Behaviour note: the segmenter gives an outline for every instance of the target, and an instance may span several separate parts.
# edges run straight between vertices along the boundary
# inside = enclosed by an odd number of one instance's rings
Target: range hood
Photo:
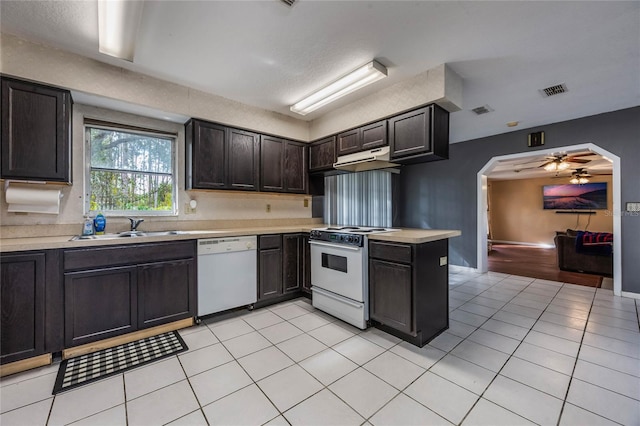
[[[337,162],[332,165],[336,169],[357,172],[371,170],[398,167],[401,165],[390,162],[390,150],[389,146],[383,147],[338,157]]]

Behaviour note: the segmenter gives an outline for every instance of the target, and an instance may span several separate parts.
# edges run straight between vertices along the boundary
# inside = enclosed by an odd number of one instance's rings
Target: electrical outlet
[[[267,213],[271,212],[271,206],[270,204],[266,204],[266,211]]]
[[[186,215],[195,214],[196,210],[196,209],[191,207],[189,203],[185,203],[184,206],[184,212]]]
[[[304,199],[303,205],[305,206],[303,207],[309,207],[309,201],[308,199]]]

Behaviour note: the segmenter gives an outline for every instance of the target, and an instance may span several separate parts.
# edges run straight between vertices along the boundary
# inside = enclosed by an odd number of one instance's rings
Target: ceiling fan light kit
[[[570,181],[571,184],[585,184],[589,182],[589,179],[585,177],[580,177],[574,176]]]
[[[374,60],[344,76],[325,87],[315,92],[289,107],[291,111],[301,115],[305,115],[346,95],[377,81],[387,76],[387,68]]]
[[[550,172],[555,171],[562,171],[567,169],[571,166],[570,165],[569,163],[563,160],[554,160],[554,161],[547,163],[544,167],[545,170]]]

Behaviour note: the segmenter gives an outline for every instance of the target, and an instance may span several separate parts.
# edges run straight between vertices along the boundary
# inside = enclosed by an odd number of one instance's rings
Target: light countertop
[[[72,235],[23,238],[0,238],[0,252],[12,252],[34,250],[69,248],[78,248],[94,246],[102,246],[122,244],[144,243],[185,240],[208,238],[213,238],[286,233],[306,233],[315,228],[322,227],[317,224],[311,225],[274,226],[264,227],[247,227],[212,230],[181,231],[178,235],[143,236],[124,238],[98,239],[71,241]],[[460,231],[454,230],[400,229],[392,232],[368,235],[369,239],[374,240],[416,244],[445,239],[461,235]]]

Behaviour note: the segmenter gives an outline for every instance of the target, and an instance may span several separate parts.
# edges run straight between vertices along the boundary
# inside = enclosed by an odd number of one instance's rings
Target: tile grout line
[[[485,388],[479,397],[467,412],[459,424],[462,424],[477,405],[478,403],[483,397],[486,392],[495,381],[498,376],[500,376],[500,372],[504,369],[504,367],[509,361],[513,355],[522,344],[527,335],[533,330],[533,325],[522,339],[518,345],[493,378]],[[500,407],[516,415],[534,423],[533,421],[491,400],[487,399],[487,401],[491,402]],[[536,280],[534,280],[522,289],[519,293],[514,296],[514,298],[520,294]],[[544,312],[546,308],[540,314],[536,320],[536,323]],[[538,390],[530,386],[522,384],[536,390]]]

